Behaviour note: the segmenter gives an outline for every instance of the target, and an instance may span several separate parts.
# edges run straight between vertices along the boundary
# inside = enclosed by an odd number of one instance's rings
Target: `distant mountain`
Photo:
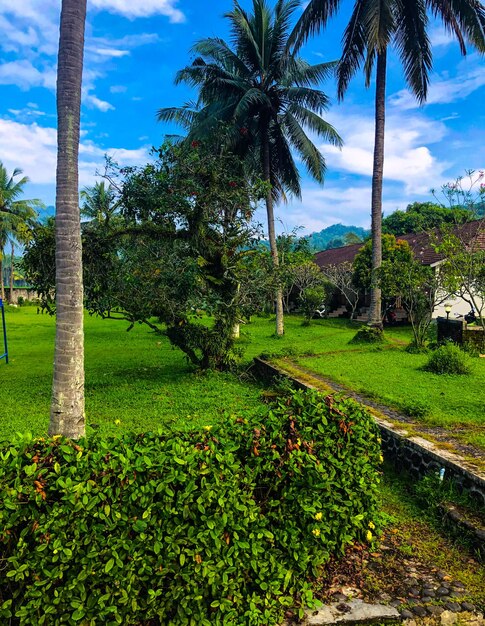
[[[309,241],[311,248],[317,251],[339,247],[347,244],[346,235],[353,234],[363,241],[371,232],[363,228],[351,225],[347,226],[342,224],[335,224],[323,229],[319,232],[315,232],[305,237]]]

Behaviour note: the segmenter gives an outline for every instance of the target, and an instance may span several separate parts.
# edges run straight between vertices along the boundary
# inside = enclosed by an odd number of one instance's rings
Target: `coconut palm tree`
[[[428,33],[429,13],[441,20],[447,31],[453,34],[458,41],[462,54],[466,54],[465,40],[482,52],[485,50],[485,8],[478,0],[365,0],[355,0],[352,13],[343,37],[343,53],[337,69],[339,99],[342,99],[352,77],[363,66],[368,87],[375,67],[376,82],[375,105],[375,137],[372,184],[372,238],[373,242],[371,304],[369,314],[369,323],[374,326],[382,327],[381,312],[381,293],[377,284],[376,275],[382,259],[381,245],[382,195],[384,157],[385,107],[387,53],[390,46],[394,47],[403,65],[406,82],[420,103],[425,103],[432,64],[432,53]],[[341,0],[310,0],[293,32],[290,44],[297,50],[311,34],[317,33],[340,8]]]
[[[108,226],[120,203],[116,201],[116,195],[115,190],[112,185],[106,185],[104,181],[96,182],[94,186],[90,187],[86,187],[81,191],[80,195],[82,202],[81,211],[81,215],[91,220],[95,220],[101,224],[102,223]]]
[[[53,387],[49,435],[59,434],[76,439],[85,434],[84,402],[84,359],[82,267],[78,171],[78,160],[80,128],[81,83],[82,78],[86,8],[86,0],[62,0],[57,81],[58,144],[56,203],[56,331]]]
[[[36,208],[42,208],[41,200],[29,200],[21,198],[24,192],[24,187],[29,181],[28,177],[24,176],[18,179],[22,174],[22,170],[16,168],[10,176],[0,160],[0,292],[1,298],[5,300],[5,295],[3,275],[3,263],[5,247],[10,240],[12,247],[10,274],[10,301],[12,300],[13,290],[13,253],[15,241],[21,238],[21,232],[28,222],[37,216]]]
[[[296,0],[278,0],[272,10],[264,0],[253,0],[253,13],[247,13],[236,0],[232,11],[224,15],[230,22],[232,46],[219,38],[204,39],[195,44],[194,51],[198,56],[191,65],[177,73],[176,83],[183,82],[199,90],[195,108],[190,106],[162,109],[157,113],[160,120],[177,121],[189,129],[188,141],[218,138],[225,149],[241,156],[249,173],[265,182],[264,193],[267,211],[268,233],[273,264],[276,270],[279,265],[274,219],[274,203],[282,199],[289,193],[297,197],[301,196],[300,176],[292,151],[300,157],[311,176],[318,182],[323,182],[326,166],[324,158],[307,134],[308,130],[331,144],[341,146],[341,140],[335,129],[321,118],[321,114],[328,109],[328,96],[313,87],[329,76],[334,71],[335,63],[310,64],[288,51],[291,19],[300,2]],[[276,333],[281,336],[284,331],[282,292],[279,288],[276,294]]]

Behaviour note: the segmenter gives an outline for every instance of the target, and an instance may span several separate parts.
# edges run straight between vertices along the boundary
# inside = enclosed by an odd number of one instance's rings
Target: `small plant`
[[[402,409],[405,414],[410,417],[414,417],[420,419],[425,417],[429,415],[430,411],[430,407],[427,403],[417,400],[412,400],[403,405]]]
[[[354,337],[350,340],[349,344],[376,344],[384,342],[384,338],[382,330],[376,327],[366,326],[362,326],[358,331]]]
[[[445,344],[440,347],[431,354],[428,361],[424,367],[425,370],[436,374],[446,374],[467,375],[471,373],[471,369],[468,356],[454,344]]]

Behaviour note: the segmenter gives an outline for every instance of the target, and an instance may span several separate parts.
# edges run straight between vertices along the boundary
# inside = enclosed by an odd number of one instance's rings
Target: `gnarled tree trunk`
[[[84,346],[83,323],[83,292],[78,170],[78,160],[80,129],[81,84],[82,78],[86,8],[86,0],[62,0],[57,83],[58,143],[56,205],[56,300],[57,314],[53,387],[49,435],[59,434],[76,439],[85,434],[84,400]]]

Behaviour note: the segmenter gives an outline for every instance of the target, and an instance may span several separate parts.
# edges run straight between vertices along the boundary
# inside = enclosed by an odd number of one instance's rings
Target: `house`
[[[445,258],[443,254],[436,252],[432,244],[432,238],[439,238],[439,231],[414,233],[398,236],[397,239],[407,241],[414,255],[423,265],[438,268]],[[314,262],[321,268],[332,266],[337,266],[344,263],[353,263],[355,257],[364,244],[358,243],[315,253]],[[485,250],[485,220],[479,219],[454,227],[452,233],[458,237],[468,246],[472,246],[477,250]],[[448,298],[448,302],[452,305],[451,317],[463,316],[470,311],[470,304],[461,298],[457,296]],[[365,321],[368,301],[364,293],[360,302],[359,314],[357,320]],[[445,316],[444,303],[436,308],[433,317]],[[342,313],[345,311],[345,303],[343,299],[334,303],[337,310]],[[398,303],[398,316],[401,320],[406,317],[405,312],[400,312]]]

